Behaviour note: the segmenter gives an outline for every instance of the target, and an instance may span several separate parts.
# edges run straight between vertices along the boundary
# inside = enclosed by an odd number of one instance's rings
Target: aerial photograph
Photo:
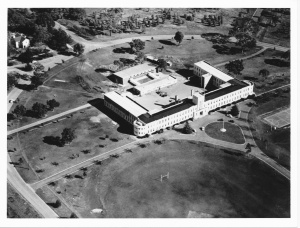
[[[98,219],[133,218],[291,218],[291,131],[290,127],[291,77],[290,60],[291,8],[7,8],[7,141],[7,149],[3,153],[7,159],[7,195],[6,214],[8,219],[27,218],[91,218]]]

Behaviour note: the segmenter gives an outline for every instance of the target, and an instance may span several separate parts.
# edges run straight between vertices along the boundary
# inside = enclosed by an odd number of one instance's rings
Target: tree
[[[73,48],[73,49],[75,53],[76,51],[77,55],[81,55],[84,51],[84,45],[80,44],[81,43],[76,43]]]
[[[270,73],[268,70],[264,69],[263,69],[259,71],[259,75],[263,76],[264,77],[268,76]]]
[[[50,40],[52,35],[51,34],[47,29],[47,28],[40,26],[35,26],[35,31],[33,35],[33,43],[40,43],[38,42],[46,43]]]
[[[7,90],[9,90],[15,86],[18,82],[18,79],[15,75],[9,74],[7,76]]]
[[[55,100],[56,99],[50,99],[52,100],[47,100],[47,103],[49,110],[53,111],[55,107],[59,107],[60,103]]]
[[[57,199],[55,203],[55,208],[57,208],[61,206],[61,201]]]
[[[25,115],[27,110],[26,109],[24,105],[17,105],[13,111],[12,112],[13,115],[18,118],[23,116]]]
[[[47,44],[49,45],[49,47],[55,50],[66,50],[66,44],[72,43],[73,41],[69,35],[63,30],[60,27],[58,30],[54,28],[52,28],[51,31],[52,36],[50,40]]]
[[[160,68],[166,70],[168,66],[167,61],[164,59],[158,59],[158,64]]]
[[[182,130],[184,134],[191,134],[195,131],[194,130],[190,125],[188,121],[186,121],[184,128]]]
[[[143,52],[139,51],[137,53],[136,51],[136,56],[135,60],[137,60],[139,62],[143,62],[145,57],[145,54]]]
[[[243,64],[243,60],[236,60],[232,61],[229,61],[229,63],[225,64],[225,67],[228,71],[238,75],[241,75],[241,72],[244,68]]]
[[[74,133],[75,131],[69,128],[65,128],[61,134],[62,135],[61,140],[61,141],[63,145],[70,144],[76,137]]]
[[[139,51],[144,49],[145,47],[145,42],[139,39],[133,39],[132,42],[129,43],[131,47],[133,53],[135,53]]]
[[[34,89],[38,89],[36,88],[44,83],[43,82],[40,76],[35,75],[31,77],[31,85],[32,85]]]
[[[29,48],[27,48],[25,52],[21,54],[20,53],[19,60],[21,61],[28,64],[32,62],[32,59],[34,55],[33,51]]]
[[[48,110],[48,107],[44,104],[36,102],[37,103],[34,103],[32,107],[32,111],[35,115],[36,117],[40,118],[45,116]]]
[[[244,52],[245,49],[251,49],[255,47],[256,47],[256,40],[247,34],[245,33],[240,33],[235,36],[235,37],[237,40],[236,45],[241,47],[242,48],[242,52]]]
[[[34,69],[34,71],[39,73],[45,69],[45,68],[40,62],[36,62],[32,64]]]
[[[38,15],[35,21],[36,24],[41,26],[44,27],[51,28],[55,26],[55,23],[50,13],[45,12],[38,14]]]
[[[238,116],[240,111],[239,110],[237,106],[238,105],[234,105],[231,110],[230,112],[232,116]]]
[[[183,33],[179,31],[178,30],[175,34],[174,38],[178,43],[178,45],[181,43],[184,37]]]
[[[80,8],[69,8],[69,11],[67,17],[73,20],[76,20],[81,19],[86,16],[86,13],[84,9]]]

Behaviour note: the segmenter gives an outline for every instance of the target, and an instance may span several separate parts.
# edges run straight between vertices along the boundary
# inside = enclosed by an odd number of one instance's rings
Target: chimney
[[[178,95],[175,95],[175,102],[179,101],[178,100]]]
[[[192,88],[191,92],[191,96],[195,95],[194,94],[194,90]]]

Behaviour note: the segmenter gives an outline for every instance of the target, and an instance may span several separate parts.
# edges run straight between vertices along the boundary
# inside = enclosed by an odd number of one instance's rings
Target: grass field
[[[48,186],[44,186],[36,191],[37,195],[42,199],[44,200],[46,204],[48,204],[57,215],[61,218],[70,218],[72,211],[61,199],[59,199],[58,195],[59,195],[58,193],[54,193]],[[58,200],[61,202],[61,206],[58,207],[55,205],[57,200]]]
[[[53,123],[33,131],[28,132],[25,134],[21,133],[14,137],[19,141],[20,149],[11,154],[17,158],[23,154],[26,158],[32,169],[18,169],[25,181],[31,183],[35,181],[37,176],[44,178],[59,171],[92,157],[125,144],[133,140],[132,138],[121,129],[118,125],[113,123],[110,119],[96,108],[92,108],[87,110],[76,113],[70,118],[68,118],[57,123]],[[71,128],[75,130],[76,139],[68,146],[61,147],[55,142],[55,137],[60,137],[64,128]],[[56,161],[58,165],[51,164]],[[36,172],[37,170],[44,170],[41,172]],[[36,171],[35,172],[33,175],[32,170]]]
[[[80,106],[86,104],[90,100],[92,100],[94,96],[84,92],[80,93],[72,91],[67,91],[62,89],[48,88],[44,87],[40,87],[38,91],[28,92],[22,92],[19,97],[18,97],[20,101],[11,108],[12,112],[17,105],[24,105],[27,110],[31,110],[32,106],[35,102],[46,104],[47,100],[54,99],[60,103],[60,106],[56,108],[52,111],[47,112],[47,117],[49,117]],[[9,121],[8,126],[8,130],[11,130],[40,120],[40,119],[26,115],[20,120],[13,120]]]
[[[265,113],[272,111],[281,107],[288,106],[290,103],[290,93],[282,93],[282,96],[275,97],[269,96],[269,101],[258,105],[258,107],[253,107],[249,116],[249,118],[254,121],[250,123],[252,128],[257,130],[252,132],[257,145],[262,151],[282,165],[289,169],[290,167],[290,128],[271,130],[271,127],[262,120],[259,116]],[[265,139],[268,141],[267,145],[263,142]]]
[[[252,58],[243,61],[244,69],[241,73],[241,75],[235,75],[236,78],[249,80],[255,82],[256,86],[254,88],[254,92],[259,93],[267,91],[290,83],[290,67],[281,67],[265,63],[265,59],[279,58],[283,52],[271,49],[267,49],[267,50],[260,54]],[[263,69],[269,70],[270,74],[267,78],[265,78],[259,75],[259,71]],[[225,72],[228,72],[224,66],[217,67]],[[275,76],[274,78],[273,80],[273,76]],[[281,75],[284,74],[284,76]]]
[[[41,218],[41,215],[37,212],[35,210],[31,205],[31,204],[21,197],[10,184],[7,184],[7,218]]]
[[[132,149],[131,153],[124,153],[118,158],[109,158],[100,165],[94,165],[87,168],[84,179],[73,178],[56,181],[55,186],[51,186],[56,192],[65,189],[61,194],[69,205],[82,205],[78,210],[82,217],[115,218],[182,218],[187,217],[190,211],[195,211],[199,213],[205,213],[217,217],[233,218],[238,217],[255,217],[259,218],[290,217],[289,206],[290,202],[289,181],[258,160],[235,151],[214,147],[213,145],[186,141],[174,141],[168,140],[157,146],[154,142],[149,142]],[[169,172],[169,179],[161,182],[160,175]],[[92,213],[93,209],[103,209],[103,214]],[[73,174],[82,176],[83,171]]]
[[[205,128],[205,130],[206,134],[213,138],[224,141],[231,142],[229,143],[241,144],[245,143],[245,139],[242,131],[240,127],[234,124],[226,122],[224,122],[224,127],[226,130],[226,132],[221,132],[220,129],[223,128],[223,122],[215,122],[208,124]]]

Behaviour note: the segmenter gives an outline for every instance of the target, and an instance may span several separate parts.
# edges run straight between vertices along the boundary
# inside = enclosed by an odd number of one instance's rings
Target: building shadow
[[[112,121],[116,122],[119,126],[117,129],[117,131],[124,134],[133,135],[133,126],[130,124],[128,122],[118,115],[111,110],[107,108],[104,104],[104,99],[100,98],[96,98],[87,102],[96,108],[111,119]]]

